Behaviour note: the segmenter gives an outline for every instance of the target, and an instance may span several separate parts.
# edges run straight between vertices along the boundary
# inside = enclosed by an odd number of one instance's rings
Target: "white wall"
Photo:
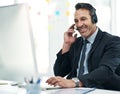
[[[112,16],[116,18],[116,21],[115,22],[117,23],[113,24],[117,27],[115,27],[116,29],[114,30],[116,30],[114,34],[118,35],[119,37],[120,35],[120,0],[116,0],[116,7],[114,8],[117,8],[113,11],[116,11],[116,15],[112,14],[115,16]],[[113,30],[113,32],[114,32],[114,31]]]

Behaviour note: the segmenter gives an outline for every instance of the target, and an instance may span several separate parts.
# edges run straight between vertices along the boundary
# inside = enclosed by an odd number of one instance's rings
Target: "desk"
[[[84,88],[71,88],[67,89],[59,89],[47,90],[41,91],[41,93],[39,94],[87,94],[82,92],[81,93],[81,89],[86,89]],[[23,88],[18,88],[15,86],[3,86],[1,87],[0,85],[0,94],[26,94],[26,90]],[[120,94],[120,91],[112,91],[106,90],[96,89],[87,93],[88,94]]]
[[[92,88],[68,88],[66,89],[56,89],[46,90],[42,90],[40,94],[87,94],[85,93],[90,94],[120,94],[120,91],[112,91],[108,90],[96,89],[91,89],[93,90],[90,89]],[[4,84],[0,85],[0,94],[26,94],[26,89],[24,88],[20,88],[17,86],[12,86],[9,84],[5,85],[7,84],[3,85]],[[89,92],[85,92],[89,90],[90,90],[91,90],[92,91]]]

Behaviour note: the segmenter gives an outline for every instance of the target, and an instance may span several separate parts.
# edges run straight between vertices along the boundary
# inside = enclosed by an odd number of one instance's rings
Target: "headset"
[[[93,23],[97,23],[98,21],[98,19],[95,11],[94,9],[91,15],[92,24]]]
[[[77,3],[75,6],[76,10],[84,8],[82,9],[86,9],[89,10],[92,22],[93,23],[97,23],[98,22],[97,13],[96,15],[96,10],[91,4],[87,3]]]

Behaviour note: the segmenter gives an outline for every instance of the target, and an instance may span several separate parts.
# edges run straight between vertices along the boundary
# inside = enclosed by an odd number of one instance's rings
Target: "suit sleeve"
[[[100,61],[101,62],[95,62],[100,64],[99,65],[98,68],[95,69],[87,74],[82,76],[82,77],[79,78],[82,83],[83,83],[85,87],[95,87],[102,88],[103,85],[107,84],[108,80],[111,84],[112,81],[109,81],[109,79],[113,77],[115,75],[115,71],[120,64],[120,38],[116,37],[115,37],[110,40],[109,41],[106,45],[105,48],[104,53]]]
[[[62,76],[63,77],[67,75],[67,73],[68,75],[71,70],[71,66],[69,58],[69,52],[67,52],[63,54],[61,54],[61,50],[62,51],[61,49],[57,55],[57,58],[55,62],[54,67],[53,66],[55,76]]]

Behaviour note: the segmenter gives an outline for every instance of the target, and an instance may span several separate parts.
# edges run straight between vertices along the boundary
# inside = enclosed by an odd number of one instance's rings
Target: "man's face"
[[[87,38],[91,36],[96,30],[96,24],[93,24],[91,18],[90,13],[89,15],[89,10],[84,9],[80,9],[75,11],[74,20],[75,24],[78,29],[78,30],[82,37]]]

